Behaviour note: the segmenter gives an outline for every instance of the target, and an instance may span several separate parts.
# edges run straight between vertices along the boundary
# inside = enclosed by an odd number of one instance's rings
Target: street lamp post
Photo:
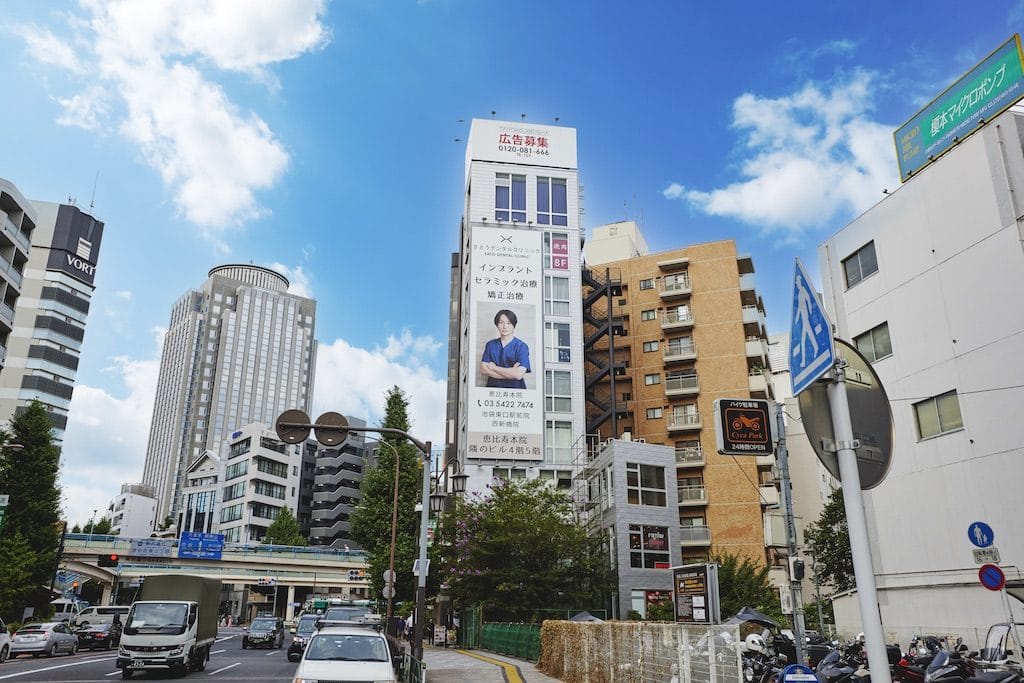
[[[413,657],[422,661],[427,570],[426,547],[427,528],[430,499],[430,466],[432,445],[430,441],[422,442],[403,430],[393,428],[352,426],[343,415],[335,412],[325,413],[318,418],[316,423],[310,423],[308,415],[298,410],[289,410],[278,416],[275,426],[280,439],[291,444],[299,443],[308,438],[311,430],[315,430],[316,437],[320,443],[329,446],[337,446],[345,440],[348,432],[372,432],[384,435],[390,434],[404,437],[420,450],[423,456],[424,480],[422,505],[424,513],[421,517],[416,599],[416,616],[414,628]]]
[[[400,457],[397,448],[391,443],[381,440],[377,445],[385,445],[390,448],[395,458],[391,532],[389,570],[389,576],[394,577],[397,536],[398,498],[399,489]],[[392,632],[392,623],[394,594],[393,577],[391,581],[385,581],[387,605],[385,626],[389,633]]]
[[[99,509],[93,509],[93,513],[90,522],[89,535],[88,533],[86,544],[84,545],[88,546],[89,542],[92,540],[93,532],[95,524],[95,516]]]

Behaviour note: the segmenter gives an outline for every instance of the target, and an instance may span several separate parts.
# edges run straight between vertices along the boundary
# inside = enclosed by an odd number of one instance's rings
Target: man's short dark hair
[[[499,324],[500,318],[504,315],[511,324],[516,327],[518,322],[516,314],[510,310],[506,309],[502,309],[497,312],[494,318],[494,325],[496,326]]]

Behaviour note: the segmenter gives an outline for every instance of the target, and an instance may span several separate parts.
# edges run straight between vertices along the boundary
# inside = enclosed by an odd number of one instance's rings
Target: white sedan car
[[[322,629],[312,636],[295,674],[294,683],[314,683],[318,681],[343,681],[355,683],[397,683],[396,668],[397,661],[393,657],[387,641],[384,635],[369,628],[329,626]]]

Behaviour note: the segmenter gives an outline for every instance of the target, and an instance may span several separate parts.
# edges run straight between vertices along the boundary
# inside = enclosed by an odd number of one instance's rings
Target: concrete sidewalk
[[[424,648],[424,661],[427,667],[427,683],[558,683],[558,679],[550,677],[540,672],[532,662],[516,659],[482,650],[463,650],[452,648],[441,648],[428,646]]]

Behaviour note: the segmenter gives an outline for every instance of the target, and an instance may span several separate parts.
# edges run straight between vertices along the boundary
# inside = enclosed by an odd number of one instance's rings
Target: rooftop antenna
[[[95,196],[98,183],[99,170],[97,170],[94,180],[94,184],[90,200],[89,211],[90,215],[93,212]]]

